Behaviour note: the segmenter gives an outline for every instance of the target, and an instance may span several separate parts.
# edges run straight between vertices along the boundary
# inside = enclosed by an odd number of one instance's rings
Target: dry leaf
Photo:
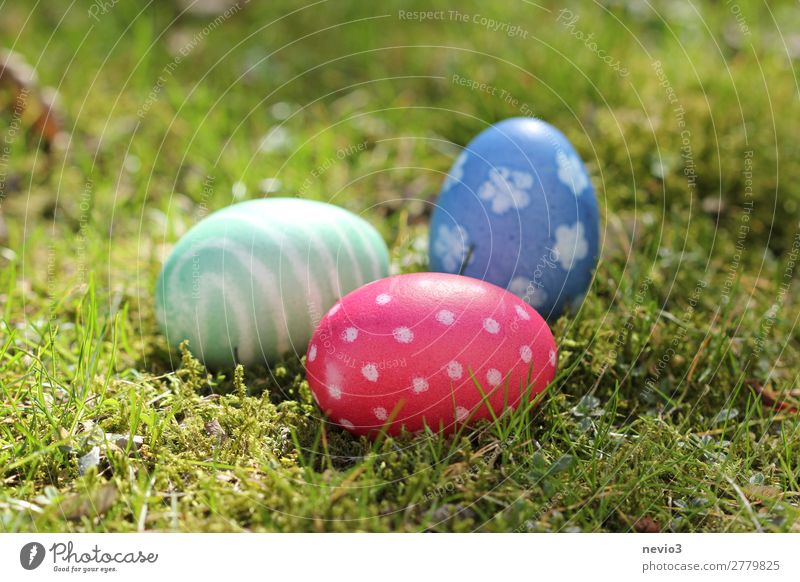
[[[78,459],[78,463],[79,473],[82,475],[86,474],[91,467],[98,467],[100,460],[100,450],[98,446],[93,446],[88,453]]]
[[[22,55],[9,50],[0,50],[0,98],[4,92],[10,98],[0,101],[0,109],[8,110],[35,134],[41,137],[45,148],[50,148],[55,145],[61,147],[66,141],[62,112],[58,105],[58,92],[51,87],[39,88],[35,70],[27,63]]]
[[[797,413],[800,408],[800,394],[797,394],[795,390],[789,390],[784,393],[780,393],[769,387],[763,385],[755,379],[750,379],[745,382],[748,387],[761,397],[765,404],[776,410],[788,412]]]
[[[220,424],[216,418],[210,421],[205,423],[204,428],[205,432],[210,436],[216,436],[219,441],[223,441],[228,438],[227,434],[223,427]]]
[[[112,483],[106,483],[89,495],[83,494],[78,494],[70,495],[58,504],[58,510],[66,519],[72,521],[79,520],[84,516],[93,518],[105,514],[112,506],[116,500],[117,496],[117,489]]]
[[[752,484],[743,487],[743,490],[751,501],[754,500],[759,501],[765,499],[772,499],[780,497],[782,492],[776,486]]]
[[[106,433],[105,438],[107,442],[114,445],[124,451],[130,444],[130,451],[138,451],[141,447],[143,445],[144,439],[141,435],[133,435],[132,437],[128,434]]]
[[[659,523],[653,519],[649,517],[642,517],[635,522],[633,527],[636,532],[643,533],[661,533],[661,527]]]

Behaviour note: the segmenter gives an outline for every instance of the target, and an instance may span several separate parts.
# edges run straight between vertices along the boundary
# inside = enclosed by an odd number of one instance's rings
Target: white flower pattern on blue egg
[[[558,170],[557,174],[560,181],[572,190],[574,196],[579,196],[589,185],[589,180],[580,160],[575,154],[567,154],[563,151],[559,150],[556,154],[556,161],[558,166]]]
[[[454,186],[463,180],[464,166],[467,162],[468,156],[466,151],[462,151],[446,177],[442,190],[444,192],[448,191]]]
[[[583,259],[587,256],[589,247],[585,234],[585,230],[581,222],[577,222],[574,226],[562,225],[557,227],[555,232],[556,240],[553,250],[561,267],[566,271],[570,271],[574,265],[575,261]]]
[[[442,260],[442,265],[447,272],[456,273],[460,270],[467,253],[468,243],[468,236],[466,230],[458,224],[451,228],[443,225],[439,227],[438,237],[435,242],[433,251]]]
[[[541,287],[535,287],[532,291],[528,296],[528,300],[530,305],[536,309],[542,308],[546,303],[549,297],[546,291]]]
[[[538,309],[545,305],[549,297],[544,288],[525,277],[520,276],[513,278],[507,289],[511,292],[520,297],[536,309]]]
[[[516,295],[520,296],[524,295],[527,289],[529,283],[529,279],[525,277],[519,276],[512,279],[507,288],[508,290]]]
[[[488,180],[482,184],[477,195],[483,200],[491,202],[491,210],[497,214],[503,214],[512,208],[519,210],[527,207],[530,202],[529,190],[534,184],[533,176],[527,173],[513,170],[505,167],[497,167],[490,170]]]

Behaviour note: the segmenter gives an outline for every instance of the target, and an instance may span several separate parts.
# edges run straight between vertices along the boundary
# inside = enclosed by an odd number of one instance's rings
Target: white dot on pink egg
[[[486,318],[483,322],[483,326],[486,331],[494,335],[498,334],[500,330],[500,325],[495,319],[491,318]]]
[[[341,337],[345,342],[350,343],[354,342],[357,338],[359,333],[357,329],[353,327],[349,327],[342,332]]]
[[[412,381],[412,388],[415,393],[420,393],[428,390],[429,386],[428,381],[424,378],[419,377],[415,377]]]
[[[455,361],[450,361],[447,366],[447,374],[451,379],[456,380],[461,378],[463,374],[463,366],[459,362]]]
[[[455,320],[455,316],[453,312],[448,310],[442,310],[437,313],[436,317],[437,321],[444,325],[448,325],[448,326],[453,324]]]
[[[499,370],[492,368],[487,371],[486,378],[489,385],[494,387],[499,385],[502,381],[502,374]]]
[[[378,380],[379,376],[377,365],[372,363],[364,365],[362,369],[362,374],[364,378],[371,382],[375,382]]]
[[[414,336],[413,332],[407,327],[404,326],[393,329],[393,336],[397,342],[406,344],[411,342],[413,340]]]

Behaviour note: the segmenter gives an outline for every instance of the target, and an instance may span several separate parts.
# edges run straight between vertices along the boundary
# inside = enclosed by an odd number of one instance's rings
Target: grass
[[[800,17],[793,2],[618,2],[572,5],[572,25],[554,1],[460,4],[457,11],[521,26],[528,38],[511,37],[470,20],[417,21],[399,18],[399,10],[427,9],[427,3],[323,3],[303,8],[287,2],[252,3],[226,17],[185,14],[173,3],[116,3],[94,21],[87,2],[67,10],[58,3],[0,3],[0,29],[5,47],[19,51],[62,96],[71,143],[47,155],[32,132],[12,132],[9,112],[0,115],[0,131],[11,146],[2,162],[2,211],[9,230],[0,255],[0,531],[798,531],[800,527],[800,424],[796,412],[771,408],[766,396],[796,398],[800,350],[796,271],[800,172],[797,29]],[[329,201],[365,215],[390,244],[395,272],[424,271],[429,207],[457,150],[487,124],[527,110],[563,129],[587,161],[602,209],[602,256],[591,291],[579,313],[553,324],[560,351],[560,374],[542,402],[445,440],[435,434],[364,441],[325,423],[311,400],[300,356],[270,367],[210,374],[187,351],[170,353],[154,322],[153,289],[162,260],[175,240],[208,212],[241,199],[276,193]],[[452,83],[454,73],[505,90],[510,99]],[[624,77],[599,58],[596,48],[620,61],[629,74]]]

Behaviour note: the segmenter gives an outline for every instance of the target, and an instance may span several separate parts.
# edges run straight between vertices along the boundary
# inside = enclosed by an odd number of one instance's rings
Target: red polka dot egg
[[[544,319],[522,299],[492,284],[459,275],[435,273],[419,273],[390,277],[373,282],[346,295],[328,311],[315,330],[307,351],[307,377],[316,402],[332,421],[354,433],[375,436],[383,429],[394,436],[405,429],[414,433],[427,427],[449,433],[459,426],[498,415],[543,391],[554,377],[557,357],[554,339]]]

